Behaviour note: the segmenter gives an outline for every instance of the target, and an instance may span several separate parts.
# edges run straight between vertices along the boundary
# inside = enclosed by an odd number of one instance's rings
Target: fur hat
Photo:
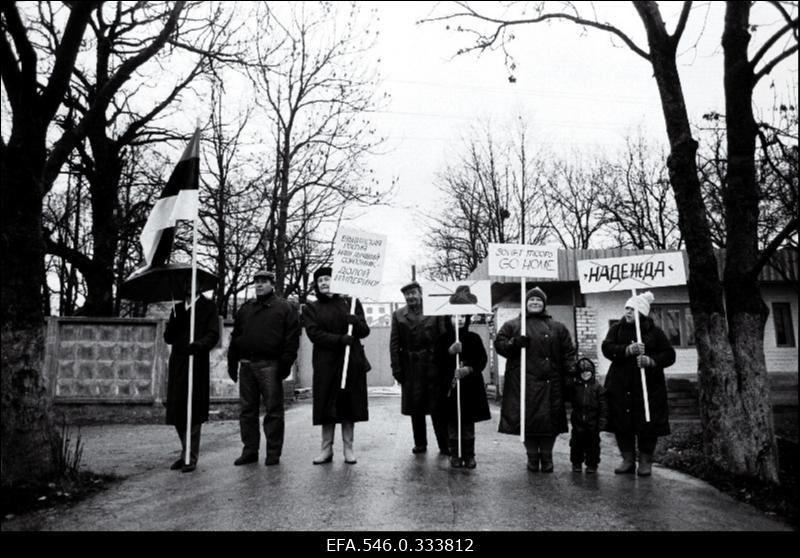
[[[547,296],[542,289],[537,286],[526,292],[526,303],[529,298],[535,297],[540,298],[546,306],[547,300]]]
[[[313,276],[315,283],[321,276],[332,276],[332,267],[324,266],[319,268],[315,271]]]
[[[649,291],[648,291],[640,295],[633,296],[626,301],[625,308],[630,307],[636,310],[641,314],[645,316],[649,316],[650,308],[651,304],[654,300],[654,295]]]
[[[263,277],[270,281],[273,285],[275,281],[275,275],[273,271],[266,269],[260,269],[253,274],[253,280],[259,277]]]

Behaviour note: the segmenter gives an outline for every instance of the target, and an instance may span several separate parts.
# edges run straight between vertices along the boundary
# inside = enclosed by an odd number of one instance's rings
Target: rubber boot
[[[541,471],[544,473],[552,473],[554,469],[552,454],[551,452],[542,452],[541,457]]]
[[[354,433],[354,423],[349,421],[342,421],[342,432],[343,448],[345,463],[349,464],[353,464],[357,463],[353,449]]]
[[[652,464],[652,453],[640,451],[639,454],[638,468],[636,472],[638,476],[644,477],[651,475]]]
[[[536,453],[528,453],[527,467],[529,471],[535,472],[539,472],[540,468],[540,454]]]
[[[615,474],[633,474],[636,468],[635,461],[635,457],[633,452],[623,451],[625,452],[621,452],[622,457],[622,461],[618,467],[614,469]]]
[[[335,424],[323,424],[322,429],[321,452],[318,457],[313,460],[313,464],[320,464],[329,463],[332,461],[333,453],[333,445],[335,428]]]

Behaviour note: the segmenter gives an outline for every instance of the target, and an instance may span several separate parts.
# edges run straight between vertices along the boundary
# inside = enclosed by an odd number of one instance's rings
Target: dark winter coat
[[[576,353],[571,337],[566,327],[543,312],[539,314],[527,314],[526,333],[531,339],[531,346],[526,351],[526,406],[525,429],[526,437],[537,436],[553,436],[568,431],[565,404],[565,390],[574,370]],[[506,366],[499,432],[509,434],[520,434],[520,349],[512,346],[511,340],[521,334],[521,324],[519,317],[504,323],[495,339],[495,347],[498,353],[507,359]]]
[[[578,377],[572,390],[571,404],[572,410],[570,417],[573,432],[584,432],[588,431],[595,432],[605,430],[607,425],[608,409],[604,388],[593,377],[588,381],[584,381]]]
[[[460,380],[462,420],[475,422],[489,420],[491,416],[486,395],[482,372],[487,363],[487,354],[480,336],[464,327],[459,332],[459,340],[462,344],[461,361],[462,366],[472,366],[472,372]],[[438,373],[439,392],[443,394],[443,408],[447,410],[448,418],[457,419],[457,389],[453,384],[457,358],[449,353],[449,348],[455,341],[455,331],[450,325],[445,332],[436,340],[434,348],[435,362]]]
[[[253,360],[273,360],[278,362],[279,372],[283,379],[289,376],[299,348],[300,328],[298,312],[290,303],[273,292],[266,296],[246,301],[236,314],[228,352],[228,370],[237,370],[240,359]]]
[[[433,348],[436,338],[444,332],[443,320],[434,316],[427,316],[410,312],[407,305],[393,312],[390,339],[390,354],[393,377],[401,384],[401,412],[405,415],[432,414],[436,413],[443,396],[440,392],[433,352]]]
[[[313,403],[313,425],[320,425],[348,421],[355,422],[368,420],[367,387],[366,375],[370,367],[360,342],[351,347],[345,390],[340,389],[346,344],[343,343],[343,337],[347,332],[348,326],[347,317],[350,312],[351,298],[336,295],[332,297],[320,296],[318,300],[306,305],[303,312],[303,322],[308,336],[313,345],[312,357],[313,373],[312,385]],[[357,300],[355,312],[357,320],[353,327],[353,337],[360,340],[368,336],[371,331],[364,318],[364,310]]]
[[[175,305],[175,313],[172,313],[164,331],[164,341],[172,346],[168,364],[168,373],[166,407],[166,424],[181,426],[186,426],[188,386],[190,312],[186,308],[183,302]],[[208,421],[210,373],[209,353],[219,340],[219,319],[216,304],[201,295],[195,303],[195,342],[201,344],[204,350],[193,358],[192,424],[200,424]]]
[[[640,319],[642,341],[645,345],[645,354],[655,361],[656,367],[644,369],[646,378],[650,415],[650,423],[645,422],[643,395],[636,356],[626,356],[625,351],[627,346],[636,341],[635,324],[622,320],[610,328],[602,346],[603,355],[612,361],[604,383],[609,410],[608,431],[626,435],[662,436],[670,433],[666,383],[663,369],[675,363],[675,352],[662,330],[656,326],[650,317]]]

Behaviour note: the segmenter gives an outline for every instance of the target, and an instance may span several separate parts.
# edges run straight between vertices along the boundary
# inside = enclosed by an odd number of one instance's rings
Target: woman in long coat
[[[361,304],[357,301],[354,315],[350,314],[351,299],[330,293],[329,288],[332,270],[329,266],[317,270],[314,275],[317,301],[307,304],[303,312],[303,322],[308,336],[313,345],[312,359],[313,371],[312,387],[313,397],[313,424],[322,426],[321,454],[312,462],[318,464],[332,462],[335,424],[341,423],[345,463],[354,464],[356,460],[353,450],[354,422],[368,421],[367,384],[366,374],[370,368],[360,341],[369,335],[370,329],[366,322]],[[345,388],[340,389],[345,350],[347,345],[351,346]],[[346,333],[350,322],[353,326],[352,336]]]
[[[469,329],[470,316],[453,316],[446,319],[446,332],[438,337],[434,346],[434,359],[438,373],[439,391],[442,395],[443,400],[440,404],[447,417],[451,467],[460,467],[475,468],[475,422],[489,420],[491,416],[486,395],[482,372],[487,363],[487,355],[481,337]],[[456,386],[456,378],[460,379],[461,413],[461,458],[458,452],[458,390]],[[457,343],[453,321],[459,321],[459,340]],[[456,368],[456,354],[460,355],[461,368]]]
[[[614,471],[618,474],[632,473],[636,471],[635,455],[637,442],[639,453],[639,476],[651,475],[651,463],[658,436],[670,434],[666,385],[664,370],[675,362],[675,352],[665,334],[649,317],[650,305],[654,298],[650,291],[630,298],[625,305],[625,314],[619,322],[610,328],[602,346],[603,355],[612,361],[604,383],[609,411],[608,431],[615,433],[623,462]],[[650,421],[646,422],[640,368],[644,368],[649,403]],[[639,313],[642,343],[637,343],[634,311]]]
[[[547,472],[553,472],[552,450],[557,435],[568,431],[565,404],[567,384],[571,381],[574,372],[576,352],[567,328],[545,312],[547,296],[540,288],[536,287],[526,292],[526,336],[521,335],[521,317],[506,322],[498,333],[495,342],[497,353],[507,358],[499,432],[520,435],[520,370],[521,348],[526,346],[526,360],[525,367],[526,387],[525,446],[528,458],[528,470]]]
[[[182,456],[171,465],[171,469],[189,472],[195,469],[198,457],[202,423],[208,421],[210,371],[209,354],[219,339],[219,320],[216,304],[199,294],[195,302],[195,334],[193,343],[189,344],[190,316],[190,308],[183,302],[176,304],[164,331],[164,341],[172,346],[168,364],[168,374],[166,408],[166,424],[175,426],[182,444]],[[190,464],[184,464],[188,390],[189,355],[194,355],[193,370],[192,412],[190,442]]]

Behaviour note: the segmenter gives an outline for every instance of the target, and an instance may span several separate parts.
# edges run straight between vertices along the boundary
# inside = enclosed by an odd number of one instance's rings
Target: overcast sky
[[[374,160],[373,167],[385,184],[398,177],[397,196],[392,207],[372,209],[351,224],[357,228],[388,234],[388,262],[385,271],[384,299],[401,300],[399,286],[410,278],[413,263],[419,269],[426,261],[419,216],[438,204],[433,183],[472,125],[486,118],[500,126],[520,114],[529,120],[534,146],[557,153],[603,151],[611,156],[622,148],[626,136],[640,130],[662,144],[666,138],[657,89],[648,63],[625,46],[613,45],[609,35],[595,30],[581,37],[577,27],[568,23],[519,27],[515,33],[516,83],[510,84],[501,52],[453,56],[458,49],[469,44],[469,36],[446,30],[443,22],[415,25],[416,20],[447,11],[447,2],[364,2],[377,7],[380,19],[377,49],[384,89],[391,98],[375,119],[381,133],[388,137],[389,153]],[[697,7],[684,37],[680,70],[690,117],[696,123],[709,110],[724,112],[722,71],[721,32],[722,6],[713,6],[709,13],[705,4]],[[608,18],[625,30],[642,47],[647,49],[642,26],[630,2],[603,2]],[[797,83],[796,58],[782,64],[774,75],[785,83]],[[672,30],[681,2],[661,2],[667,27]],[[759,86],[762,99],[771,99],[767,81]],[[705,24],[703,36],[694,49],[699,27]]]

